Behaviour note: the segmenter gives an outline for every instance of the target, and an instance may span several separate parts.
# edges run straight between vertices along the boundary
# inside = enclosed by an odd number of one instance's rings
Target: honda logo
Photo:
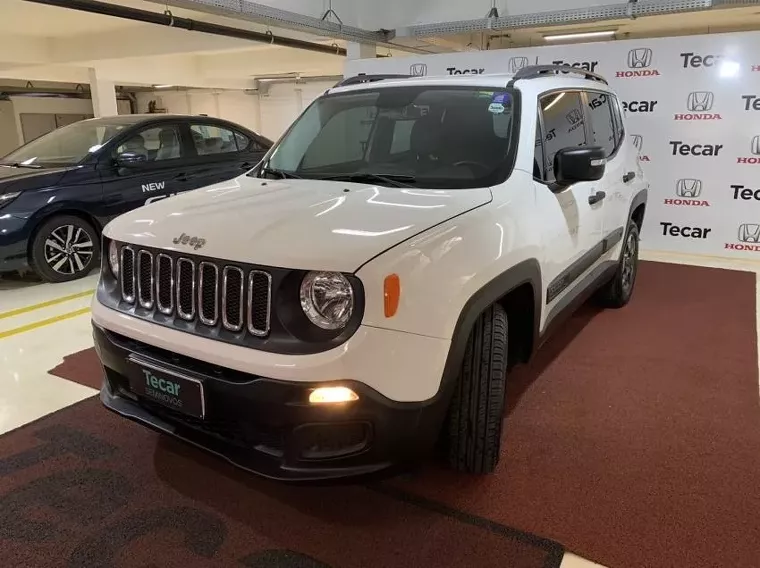
[[[760,243],[760,224],[741,224],[738,229],[738,239],[743,242],[756,243]]]
[[[634,147],[641,151],[643,147],[643,138],[642,136],[637,134],[632,134],[631,137],[632,143]]]
[[[529,65],[529,61],[528,57],[513,57],[509,59],[508,68],[509,66],[509,72],[514,74],[515,73]]]
[[[712,92],[702,91],[690,93],[687,99],[687,107],[690,112],[708,112],[713,108],[714,96]]]
[[[582,120],[582,112],[578,109],[573,109],[567,113],[566,118],[570,124],[576,124]]]
[[[427,76],[427,64],[423,63],[415,63],[410,66],[410,75],[416,77]]]
[[[629,51],[628,56],[628,67],[632,69],[648,68],[651,65],[653,52],[650,48],[637,48]]]
[[[677,180],[676,189],[676,194],[681,197],[696,197],[700,196],[702,189],[702,181],[698,179],[685,178]]]
[[[751,153],[754,155],[760,155],[760,135],[755,135],[757,136],[754,136],[751,142]]]

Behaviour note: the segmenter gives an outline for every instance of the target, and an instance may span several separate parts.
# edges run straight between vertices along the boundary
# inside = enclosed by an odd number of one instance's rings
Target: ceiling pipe
[[[329,46],[286,37],[280,37],[270,33],[263,33],[173,16],[168,10],[164,13],[160,13],[92,0],[23,0],[33,3],[75,10],[90,13],[120,18],[128,20],[177,28],[187,30],[291,48],[338,56],[346,56],[346,50],[338,46]]]

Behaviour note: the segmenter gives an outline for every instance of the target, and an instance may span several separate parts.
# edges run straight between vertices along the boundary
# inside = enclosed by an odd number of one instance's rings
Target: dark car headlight
[[[354,308],[354,292],[351,284],[345,276],[336,272],[323,272],[313,271],[305,274],[300,287],[300,302],[304,313],[313,324],[322,329],[329,330],[336,330],[343,329],[351,318]]]
[[[0,194],[0,209],[7,205],[21,194],[21,190],[16,192],[12,192]]]

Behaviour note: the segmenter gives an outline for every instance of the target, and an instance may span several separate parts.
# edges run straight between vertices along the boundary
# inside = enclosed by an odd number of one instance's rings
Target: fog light
[[[318,404],[341,403],[358,400],[358,395],[349,388],[341,386],[334,387],[322,387],[314,389],[309,396],[309,402],[312,404]]]

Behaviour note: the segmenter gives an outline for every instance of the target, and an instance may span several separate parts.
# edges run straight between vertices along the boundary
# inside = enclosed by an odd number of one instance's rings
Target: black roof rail
[[[517,81],[538,78],[549,74],[570,73],[583,76],[586,79],[600,82],[604,84],[609,84],[603,76],[583,69],[578,67],[574,67],[567,65],[562,65],[547,64],[543,65],[528,65],[517,71],[509,83],[510,87]]]
[[[357,76],[344,78],[333,87],[340,87],[350,85],[380,81],[380,80],[393,79],[410,78],[412,75],[390,74],[374,74],[368,75],[360,72]]]

